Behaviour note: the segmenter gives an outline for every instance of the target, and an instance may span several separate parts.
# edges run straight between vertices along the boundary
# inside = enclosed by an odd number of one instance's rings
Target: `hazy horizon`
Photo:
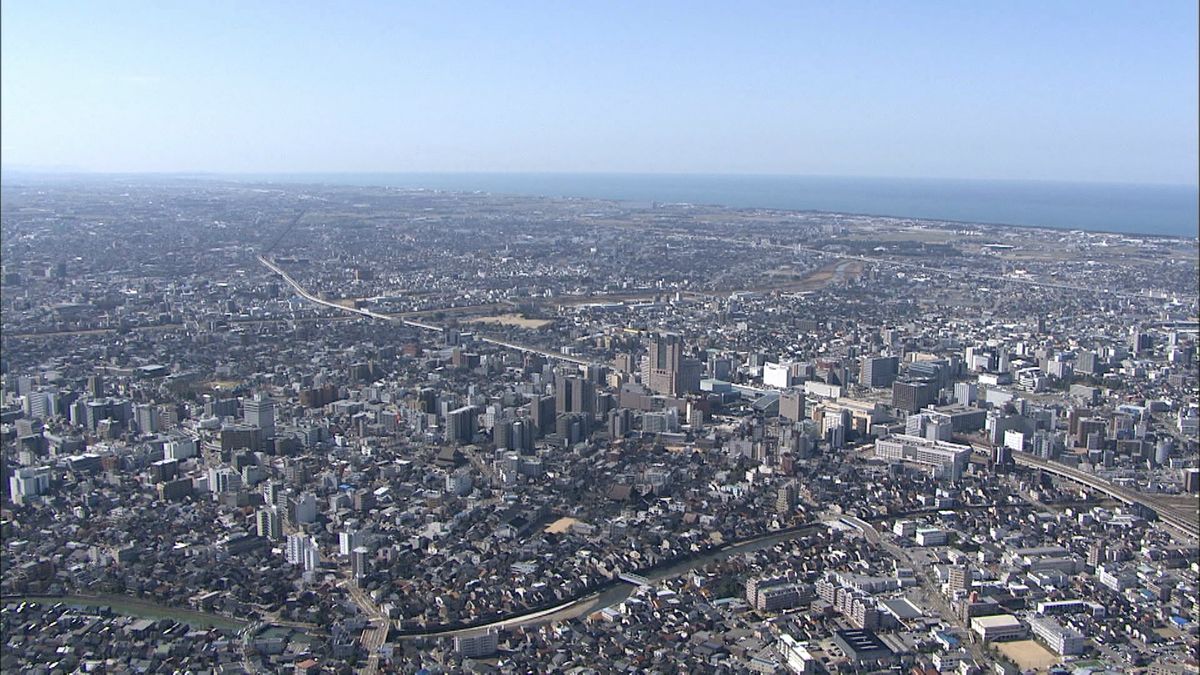
[[[914,176],[799,173],[667,171],[660,172],[624,171],[552,171],[522,170],[500,171],[449,170],[443,171],[354,171],[235,171],[171,170],[120,171],[90,170],[78,167],[23,165],[1,165],[0,172],[33,176],[88,177],[167,177],[171,178],[208,177],[238,179],[269,180],[273,177],[326,177],[449,176],[593,176],[709,178],[780,178],[826,180],[847,180],[943,183],[948,182],[978,183],[1049,184],[1092,186],[1112,185],[1116,186],[1176,188],[1200,192],[1200,184],[1158,182],[1021,178],[984,178],[953,176]]]
[[[1199,185],[1196,3],[1187,2],[966,5],[947,2],[730,5],[539,3],[437,5],[361,2],[333,9],[317,5],[217,2],[202,4],[3,3],[0,48],[0,156],[6,169],[63,167],[95,173],[328,174],[333,173],[750,175]]]

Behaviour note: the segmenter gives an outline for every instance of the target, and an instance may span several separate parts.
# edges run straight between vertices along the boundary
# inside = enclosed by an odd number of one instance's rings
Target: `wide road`
[[[1013,452],[1013,459],[1019,465],[1040,469],[1071,480],[1084,486],[1104,493],[1127,504],[1139,504],[1154,511],[1158,516],[1159,520],[1192,540],[1200,540],[1200,513],[1195,509],[1182,508],[1156,495],[1148,495],[1113,484],[1093,474],[1069,466],[1046,460],[1025,452]]]
[[[309,292],[276,263],[263,255],[259,255],[258,260],[288,283],[299,296],[312,303],[365,317],[392,322],[398,322],[408,326],[438,332],[444,332],[444,328],[433,324],[404,317],[400,317],[384,314],[366,309],[351,307],[321,298]],[[592,365],[597,362],[586,359],[545,349],[528,346],[484,336],[477,335],[476,339],[481,342],[524,353],[538,354],[550,358],[582,365]]]
[[[1101,492],[1126,504],[1139,506],[1155,511],[1160,522],[1168,526],[1172,532],[1194,542],[1200,539],[1200,509],[1181,507],[1160,496],[1147,494],[1116,485],[1089,472],[1038,457],[1028,452],[1017,451],[1012,453],[1014,462],[1018,465],[1042,470],[1073,481],[1087,488]],[[993,447],[970,437],[962,437],[962,441],[967,441],[976,453],[990,455]]]

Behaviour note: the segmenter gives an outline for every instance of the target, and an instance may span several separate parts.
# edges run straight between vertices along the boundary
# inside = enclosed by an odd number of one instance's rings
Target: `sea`
[[[240,176],[245,180],[391,187],[554,197],[582,197],[646,203],[684,203],[730,207],[828,212],[1120,233],[1197,238],[1200,234],[1200,193],[1197,186],[1101,183],[749,175],[453,173],[287,174]]]
[[[683,203],[741,208],[759,208],[882,216],[1190,238],[1200,238],[1200,190],[1197,186],[1111,183],[1087,183],[989,180],[917,179],[764,175],[549,173],[294,173],[290,174],[171,174],[176,178],[201,178],[255,182],[373,186],[535,196],[593,198],[644,203]],[[19,182],[19,177],[7,171],[3,183]]]

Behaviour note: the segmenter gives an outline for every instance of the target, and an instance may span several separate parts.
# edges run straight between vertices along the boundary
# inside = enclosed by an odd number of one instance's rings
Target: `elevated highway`
[[[1153,512],[1159,521],[1168,526],[1177,533],[1193,541],[1200,540],[1200,511],[1182,508],[1154,495],[1147,495],[1112,483],[1089,472],[1038,457],[1030,453],[1017,451],[1012,453],[1014,461],[1017,465],[1043,470],[1056,476],[1070,480],[1089,489],[1097,491],[1128,505],[1136,506]],[[990,445],[973,440],[969,443],[975,452],[990,455],[992,449]]]
[[[1154,495],[1148,495],[1116,485],[1093,474],[1059,463],[1043,459],[1025,452],[1013,452],[1014,461],[1019,465],[1040,469],[1060,477],[1069,479],[1086,487],[1103,493],[1126,504],[1140,506],[1154,512],[1160,521],[1193,540],[1200,539],[1200,513],[1194,510],[1189,513],[1187,509],[1182,509]]]
[[[367,309],[349,306],[321,298],[311,293],[302,286],[281,267],[271,259],[259,254],[258,261],[283,279],[297,295],[312,303],[351,314],[355,314],[368,318],[398,323],[425,330],[441,333],[445,331],[443,327],[410,318],[392,316]],[[528,346],[484,336],[477,336],[480,342],[519,352],[537,354],[549,358],[581,365],[590,365],[596,363],[590,360],[550,350]]]

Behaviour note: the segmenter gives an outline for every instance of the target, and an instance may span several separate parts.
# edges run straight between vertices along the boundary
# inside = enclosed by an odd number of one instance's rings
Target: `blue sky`
[[[329,172],[479,171],[748,173],[1101,181],[1197,184],[1197,4],[1194,0],[1139,2],[537,2],[43,2],[7,0],[0,15],[0,157],[6,166],[65,166],[97,171]]]

